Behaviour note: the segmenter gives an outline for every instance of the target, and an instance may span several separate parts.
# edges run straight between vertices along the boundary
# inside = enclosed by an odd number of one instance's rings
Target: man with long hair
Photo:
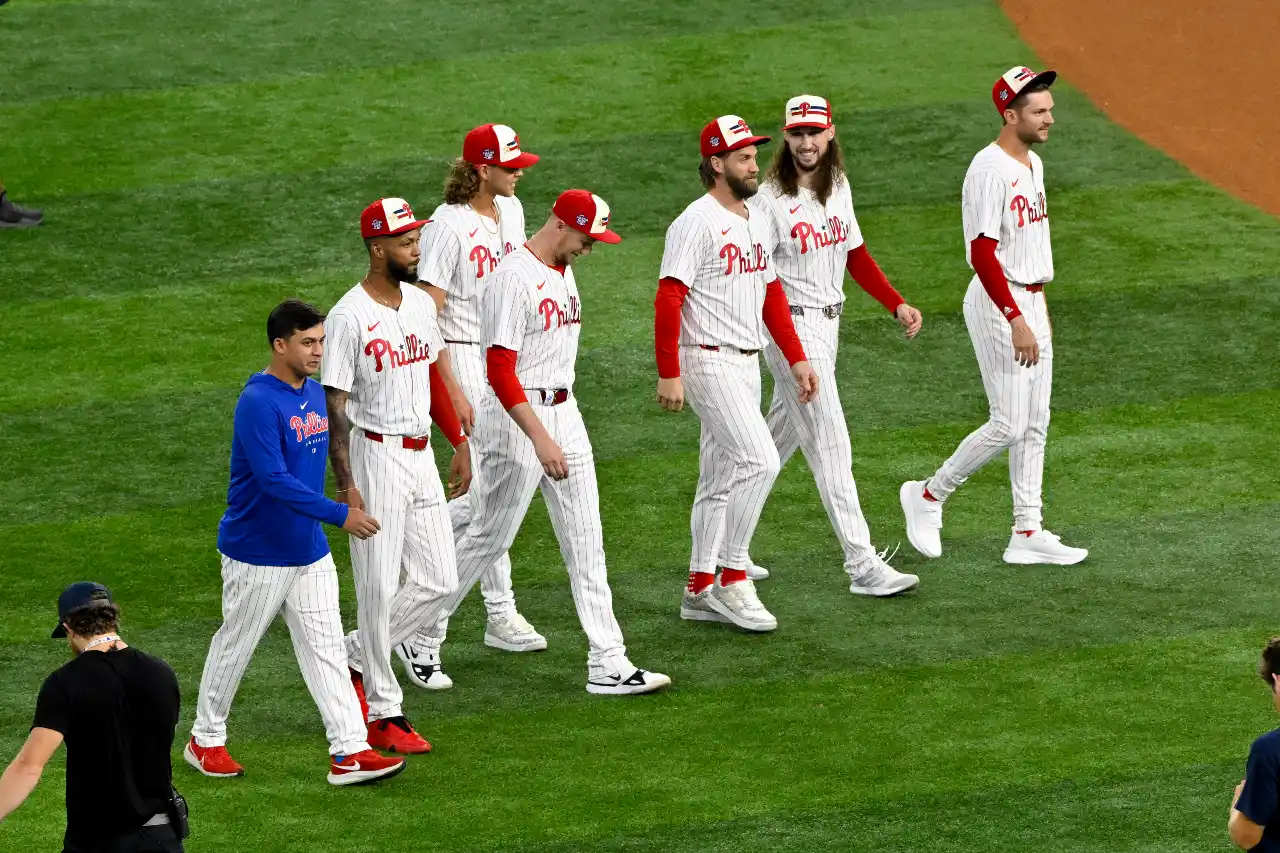
[[[819,96],[800,95],[787,102],[784,113],[784,145],[778,148],[766,178],[750,205],[772,231],[774,268],[787,295],[797,334],[825,392],[815,401],[803,405],[789,389],[791,367],[776,343],[765,347],[766,361],[774,378],[774,397],[766,420],[782,465],[801,448],[813,473],[824,506],[841,545],[852,594],[888,597],[917,587],[917,576],[898,572],[874,549],[853,478],[851,441],[836,383],[836,362],[846,269],[860,286],[896,318],[908,337],[915,337],[921,326],[921,313],[904,301],[868,252],[854,213],[851,191],[829,103]]]

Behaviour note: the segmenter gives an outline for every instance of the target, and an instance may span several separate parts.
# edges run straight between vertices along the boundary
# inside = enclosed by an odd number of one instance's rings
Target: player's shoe
[[[942,502],[928,500],[924,496],[925,483],[921,481],[907,481],[900,487],[900,502],[905,517],[908,540],[915,549],[925,556],[932,558],[940,557],[942,553],[940,534],[942,526]]]
[[[1046,530],[1038,530],[1028,535],[1015,530],[1003,557],[1005,563],[1024,565],[1040,564],[1063,565],[1075,565],[1088,557],[1088,549],[1071,547],[1062,544],[1059,536]]]
[[[396,652],[402,661],[406,675],[411,682],[421,688],[429,690],[446,690],[453,687],[453,680],[443,672],[439,648],[419,647],[405,643],[396,646]]]
[[[349,665],[349,674],[351,682],[359,704],[363,722],[368,722],[369,712],[369,708],[363,682],[362,674],[354,668]]]
[[[889,564],[888,559],[892,558],[893,554],[887,554],[887,549],[866,560],[858,567],[863,570],[858,575],[850,574],[851,583],[850,592],[854,594],[878,597],[887,597],[897,595],[917,588],[919,584],[919,577],[913,574],[899,572]]]
[[[723,587],[718,580],[709,588],[710,594],[707,599],[708,605],[723,616],[730,622],[745,630],[756,632],[767,632],[775,630],[777,626],[777,620],[764,606],[759,599],[752,581],[743,579]]]
[[[685,620],[727,623],[731,620],[710,605],[709,600],[714,586],[709,586],[696,593],[692,592],[686,586],[680,610],[680,618]]]
[[[625,657],[605,658],[599,665],[589,667],[588,673],[587,692],[594,695],[634,695],[654,692],[670,685],[671,681],[669,676],[639,669]]]
[[[200,747],[192,737],[188,742],[183,752],[184,758],[191,766],[204,775],[217,778],[239,777],[245,774],[244,768],[231,757],[225,746]]]
[[[488,617],[484,639],[485,646],[512,652],[523,652],[544,650],[548,647],[546,638],[537,632],[531,624],[521,615],[514,610],[507,613]]]
[[[431,744],[419,735],[404,716],[397,716],[369,722],[367,728],[368,742],[371,747],[385,751],[404,755],[411,754],[423,754],[431,751]]]
[[[752,581],[758,581],[767,579],[771,576],[769,570],[750,562],[746,570],[747,578]]]
[[[336,755],[331,757],[331,764],[327,779],[331,785],[341,786],[368,784],[397,775],[405,769],[407,762],[402,758],[385,757],[370,749],[347,755]]]

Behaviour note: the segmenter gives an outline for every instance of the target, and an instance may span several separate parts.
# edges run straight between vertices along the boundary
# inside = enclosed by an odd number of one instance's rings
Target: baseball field
[[[406,713],[436,748],[385,785],[340,790],[325,784],[326,742],[282,623],[261,645],[230,718],[230,746],[247,776],[207,780],[175,758],[175,780],[192,804],[191,851],[734,851],[1199,851],[1226,849],[1225,819],[1251,738],[1276,724],[1254,667],[1258,649],[1280,626],[1276,323],[1280,316],[1280,224],[1114,124],[1064,72],[1045,160],[1057,275],[1046,296],[1054,318],[1055,389],[1046,468],[1046,525],[1092,554],[1078,567],[1010,567],[1000,561],[1011,516],[1007,466],[993,462],[947,504],[944,558],[928,562],[906,545],[896,491],[903,480],[925,478],[987,412],[960,304],[966,283],[958,194],[968,160],[997,133],[990,83],[1009,66],[1041,60],[991,0],[730,0],[354,3],[343,0],[15,0],[0,10],[0,171],[16,201],[47,210],[43,227],[0,232],[0,461],[7,512],[0,524],[0,757],[6,763],[26,737],[39,684],[69,653],[49,636],[61,587],[83,578],[107,583],[122,606],[124,639],[171,662],[184,687],[180,739],[187,737],[205,651],[221,617],[216,525],[224,506],[232,412],[245,378],[265,364],[263,325],[271,306],[294,295],[328,308],[365,273],[359,211],[378,196],[401,196],[427,214],[467,130],[486,121],[509,123],[541,158],[518,189],[533,229],[562,188],[587,187],[609,201],[622,244],[600,247],[576,266],[584,316],[577,391],[597,455],[610,579],[632,660],[674,677],[669,692],[629,700],[586,695],[584,649],[560,554],[539,498],[512,551],[519,608],[550,640],[547,652],[519,656],[483,647],[483,607],[470,598],[452,623],[444,662],[457,687],[431,695],[407,685]],[[904,543],[893,564],[922,577],[920,591],[897,599],[854,599],[810,473],[799,456],[783,470],[751,553],[774,574],[758,588],[781,627],[760,637],[678,620],[697,467],[698,420],[656,407],[652,307],[665,226],[699,194],[697,131],[716,114],[738,113],[763,133],[778,128],[786,98],[804,91],[831,98],[868,248],[926,322],[914,342],[852,284],[841,333],[840,390],[854,438],[855,476],[876,544]],[[0,827],[0,850],[57,850],[64,826],[61,755],[30,800]],[[349,625],[355,612],[345,536],[332,534]]]

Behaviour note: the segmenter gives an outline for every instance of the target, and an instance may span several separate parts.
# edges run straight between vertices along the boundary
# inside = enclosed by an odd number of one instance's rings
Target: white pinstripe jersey
[[[766,285],[776,278],[770,264],[773,247],[773,230],[766,219],[748,209],[748,219],[730,212],[708,194],[691,203],[667,230],[660,277],[677,279],[689,288],[682,310],[680,345],[725,345],[747,350],[763,348],[766,339],[762,316]]]
[[[470,205],[439,205],[421,231],[420,244],[421,257],[417,269],[419,279],[445,290],[448,295],[440,321],[441,332],[446,341],[480,343],[482,330],[481,299],[488,278],[504,256],[523,244],[526,239],[523,208],[518,198],[498,196],[494,200],[499,216],[498,223],[475,212]]]
[[[971,266],[970,243],[981,234],[998,240],[996,255],[1009,282],[1027,285],[1050,282],[1054,275],[1042,162],[1034,151],[1030,152],[1031,168],[1024,166],[993,142],[974,157],[965,176],[962,194],[962,212],[966,258]]]
[[[498,346],[518,352],[516,374],[523,388],[572,388],[575,378],[575,366],[581,323],[579,296],[571,267],[549,267],[523,245],[504,259],[490,279],[483,298],[484,332],[484,347]]]
[[[812,190],[801,186],[795,196],[784,195],[778,183],[765,180],[757,195],[748,202],[772,227],[775,246],[772,258],[775,272],[781,279],[791,305],[822,307],[844,302],[844,282],[848,252],[863,244],[863,238],[854,213],[850,187],[846,176],[841,175],[826,203],[822,204]]]
[[[353,426],[387,435],[420,437],[428,435],[431,423],[429,368],[445,346],[436,321],[435,303],[428,294],[413,285],[401,285],[403,300],[398,311],[378,302],[359,283],[341,298],[325,319],[326,338],[322,377],[323,385],[350,392],[347,411]]]

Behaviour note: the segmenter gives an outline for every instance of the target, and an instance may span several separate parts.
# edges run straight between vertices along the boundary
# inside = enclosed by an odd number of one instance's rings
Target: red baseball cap
[[[487,124],[476,128],[469,132],[464,139],[463,158],[472,165],[495,165],[510,169],[521,169],[533,165],[539,161],[539,155],[521,152],[518,134],[509,126],[497,124]]]
[[[800,95],[788,100],[784,113],[784,130],[791,130],[797,128],[816,128],[823,129],[830,128],[833,124],[832,114],[829,103],[826,99],[811,95]]]
[[[1002,113],[1021,91],[1034,83],[1040,83],[1046,86],[1051,86],[1058,76],[1056,71],[1037,72],[1025,66],[1016,66],[997,79],[992,89],[992,97],[997,110]]]
[[[741,117],[734,115],[725,115],[714,120],[705,126],[701,135],[701,153],[704,158],[725,153],[749,146],[769,142],[771,137],[754,135],[747,124]]]
[[[361,234],[364,239],[379,237],[394,236],[424,225],[429,220],[417,220],[407,202],[400,198],[383,198],[366,207],[361,216]]]
[[[553,214],[571,228],[606,243],[617,244],[622,240],[621,236],[608,229],[610,214],[610,208],[604,200],[588,191],[579,189],[570,189],[560,194],[553,207]]]

